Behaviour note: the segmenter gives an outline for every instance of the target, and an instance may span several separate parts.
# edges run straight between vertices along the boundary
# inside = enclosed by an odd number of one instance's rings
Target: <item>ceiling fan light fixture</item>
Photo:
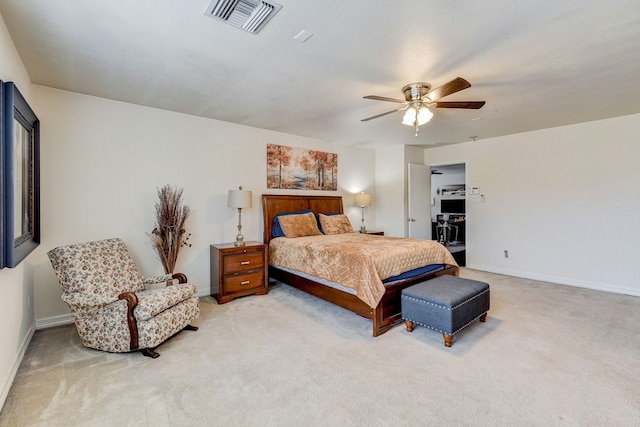
[[[404,115],[402,120],[402,124],[410,126],[414,126],[416,123],[417,112],[415,108],[413,107],[408,107]]]
[[[422,104],[418,107],[412,106],[408,107],[404,115],[402,120],[402,124],[410,126],[420,126],[425,124],[429,122],[433,116],[433,114],[428,107]]]
[[[417,125],[420,126],[429,122],[433,116],[433,114],[429,108],[423,105],[422,105],[418,112],[417,117]]]

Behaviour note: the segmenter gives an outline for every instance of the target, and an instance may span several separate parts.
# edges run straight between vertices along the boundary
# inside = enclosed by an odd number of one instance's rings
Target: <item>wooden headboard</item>
[[[327,214],[336,212],[343,213],[343,209],[342,196],[304,195],[276,195],[262,194],[264,235],[263,240],[267,245],[272,238],[272,230],[273,220],[279,212],[292,212],[310,209],[316,214],[321,213]]]

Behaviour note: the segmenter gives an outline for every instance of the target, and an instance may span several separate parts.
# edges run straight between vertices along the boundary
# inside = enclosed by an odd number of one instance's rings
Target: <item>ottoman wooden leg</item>
[[[484,322],[486,321],[487,313],[486,311],[485,313],[480,316],[479,318],[480,322]]]
[[[447,347],[451,347],[452,345],[453,336],[446,333],[443,333],[444,341],[444,345]]]
[[[405,319],[405,322],[406,328],[408,332],[412,332],[414,327],[414,323],[412,321],[408,320]]]

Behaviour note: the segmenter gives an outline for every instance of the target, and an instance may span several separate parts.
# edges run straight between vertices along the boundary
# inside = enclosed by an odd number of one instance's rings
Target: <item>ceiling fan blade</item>
[[[441,86],[430,91],[426,96],[432,101],[436,101],[441,98],[470,87],[472,86],[468,81],[458,76],[457,78]]]
[[[456,101],[454,102],[438,102],[434,103],[436,108],[452,108],[473,109],[479,109],[485,105],[485,101]]]
[[[367,121],[381,117],[387,115],[394,113],[403,109],[405,107],[401,107],[403,108],[396,109],[383,113],[366,118],[365,119],[361,119],[361,121]]]
[[[367,95],[369,96],[365,96],[362,98],[369,99],[382,101],[395,102],[400,103],[404,103],[407,101],[398,99],[385,97],[373,95]]]

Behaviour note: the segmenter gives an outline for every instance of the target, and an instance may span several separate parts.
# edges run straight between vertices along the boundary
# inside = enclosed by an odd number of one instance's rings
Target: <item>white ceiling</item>
[[[0,12],[33,83],[55,88],[355,146],[372,147],[388,144],[430,145],[455,143],[533,130],[624,115],[640,113],[640,1],[636,0],[491,0],[408,0],[391,2],[379,0],[278,0],[284,6],[258,35],[247,33],[203,14],[210,0],[55,0],[0,0]],[[437,87],[460,75],[473,85],[443,100],[486,100],[482,110],[436,110],[433,120],[415,138],[413,129],[400,124],[401,112],[367,122],[361,119],[393,109],[398,104],[362,99],[370,94],[402,99],[402,85],[424,80]],[[314,34],[305,43],[293,39],[302,29]]]

